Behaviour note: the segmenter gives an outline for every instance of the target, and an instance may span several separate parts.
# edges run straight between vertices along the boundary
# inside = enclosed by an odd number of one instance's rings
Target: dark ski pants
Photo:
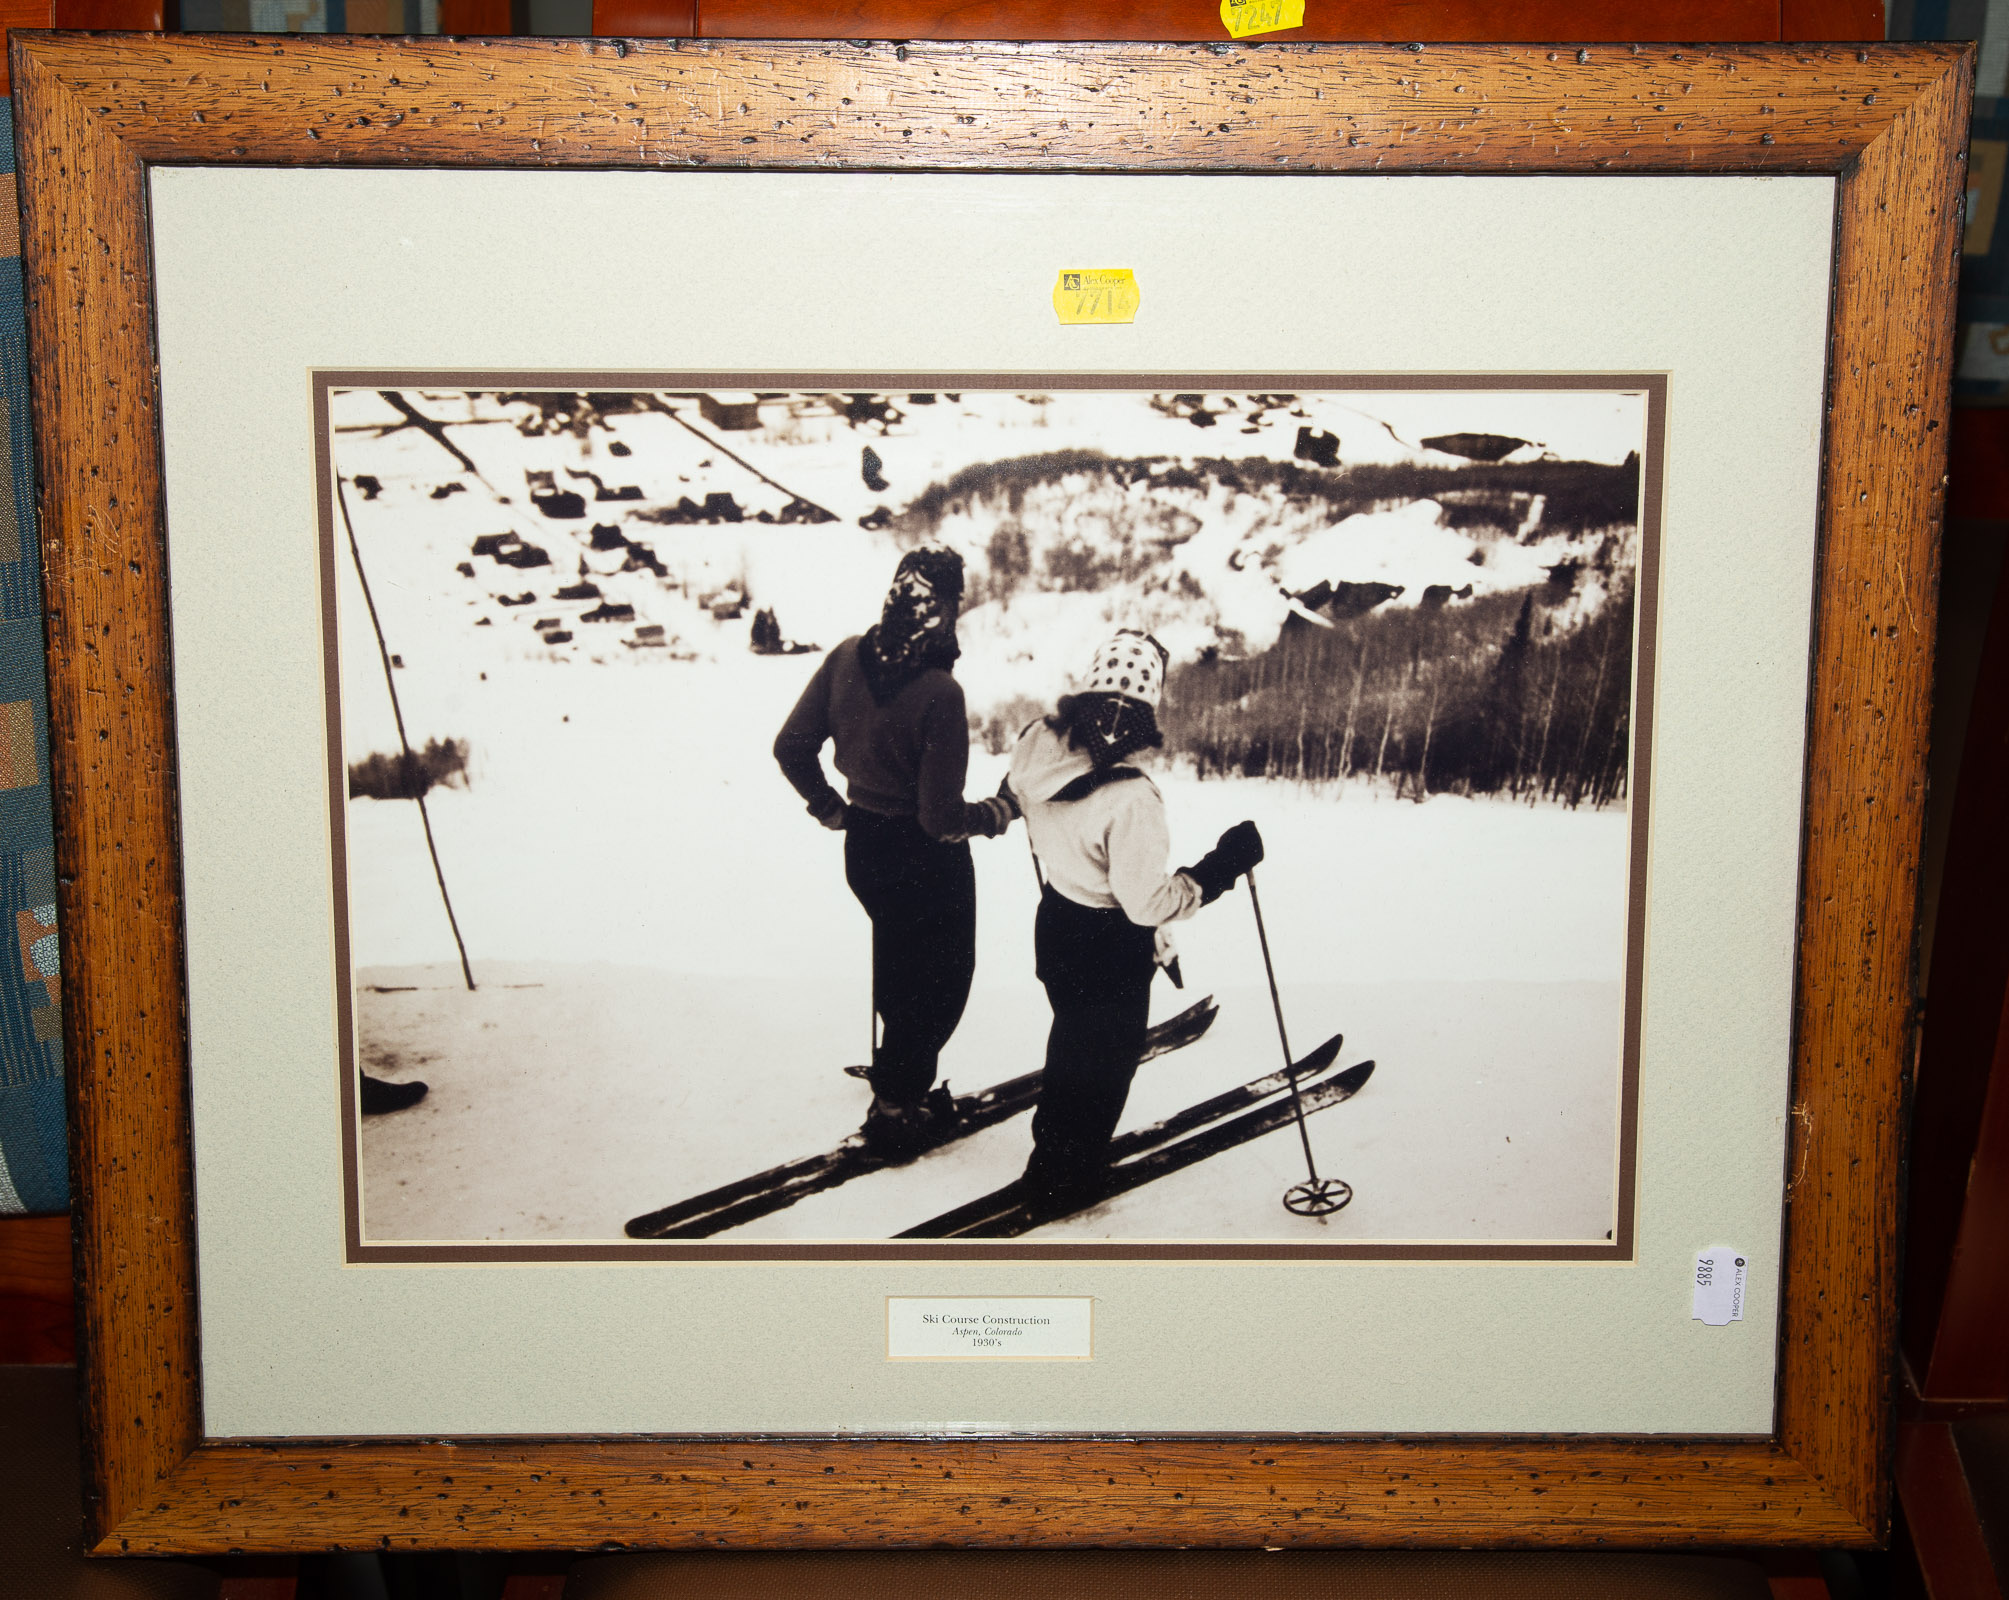
[[[874,926],[872,965],[875,1005],[883,1026],[869,1076],[876,1095],[907,1104],[921,1099],[935,1082],[939,1053],[959,1024],[967,1002],[975,964],[975,886],[968,844],[940,842],[928,836],[915,819],[885,817],[854,807],[847,810],[845,857],[847,881]]]
[[[1039,1101],[1033,1124],[1034,1149],[1023,1179],[1029,1189],[1054,1199],[1091,1185],[1107,1163],[1110,1141],[1123,1111],[1146,1036],[1151,982],[1155,971],[1153,930],[1130,922],[1121,910],[1083,907],[1047,887],[1034,921],[1037,970],[1053,1010]]]

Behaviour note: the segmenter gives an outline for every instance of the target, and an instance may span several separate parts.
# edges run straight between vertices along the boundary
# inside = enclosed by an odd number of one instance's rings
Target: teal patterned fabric
[[[33,518],[26,349],[11,102],[0,98],[0,159],[5,165],[0,197],[0,460],[0,1212],[61,1212],[69,1204],[59,1008],[59,981],[39,554]]]

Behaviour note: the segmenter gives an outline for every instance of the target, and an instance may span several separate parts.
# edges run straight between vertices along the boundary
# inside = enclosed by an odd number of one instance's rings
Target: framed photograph
[[[35,374],[95,1542],[105,1551],[542,1545],[1871,1543],[1881,1537],[1898,1170],[1969,51],[1963,46],[1828,48],[835,45],[50,36],[15,41]]]
[[[952,1259],[1039,1258],[1632,1260],[1640,1013],[1651,711],[1665,377],[1048,376],[1042,389],[984,374],[577,375],[316,373],[335,917],[340,993],[348,1261],[820,1259]],[[894,631],[881,601],[900,564],[946,573],[941,673],[847,709],[847,680]],[[1354,1183],[1321,1172],[1308,1118],[1367,1088],[1370,1041],[1401,1036],[1407,1070],[1375,1085],[1437,1139],[1339,1139],[1366,1194],[1343,1226]],[[934,838],[916,813],[925,758],[859,776],[868,753],[959,691],[945,745],[960,772],[948,835],[972,826],[963,806],[1011,796],[973,837]],[[1079,954],[1079,982],[1123,980],[1138,1001],[1112,1070],[1055,972],[1071,907],[1104,912],[1122,945]],[[1246,813],[1281,879],[1260,923],[1174,881]],[[1116,749],[1058,736],[1050,720],[1100,671]],[[634,872],[603,872],[576,832],[585,813],[632,844]],[[1068,1197],[1028,1191],[1025,1116],[1037,1104],[1034,1175],[1079,1179]],[[1079,1106],[1043,1087],[1056,1051],[1085,1078]],[[935,1119],[907,1150],[887,1106]],[[837,799],[815,763],[825,744],[851,795]],[[443,1139],[466,1179],[434,1183]],[[565,1053],[563,1107],[552,1105],[552,1051]],[[751,1062],[776,1098],[746,1102]],[[833,810],[820,829],[796,786]]]

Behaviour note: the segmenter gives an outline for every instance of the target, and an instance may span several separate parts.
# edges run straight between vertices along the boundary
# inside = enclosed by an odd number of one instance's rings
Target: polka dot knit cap
[[[1167,653],[1162,645],[1149,634],[1125,628],[1099,648],[1079,690],[1085,694],[1104,693],[1121,695],[1156,709],[1162,698]]]

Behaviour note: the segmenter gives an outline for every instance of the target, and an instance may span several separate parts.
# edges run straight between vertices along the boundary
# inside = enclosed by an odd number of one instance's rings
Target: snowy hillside
[[[711,659],[748,649],[757,613],[772,612],[779,643],[826,645],[869,624],[899,549],[926,537],[952,545],[970,564],[960,675],[977,716],[1022,699],[1049,700],[1113,621],[1153,628],[1180,659],[1266,651],[1293,615],[1371,605],[1394,609],[1530,589],[1567,570],[1587,575],[1554,605],[1594,612],[1614,563],[1629,563],[1630,543],[1612,553],[1608,527],[1555,516],[1552,495],[1500,486],[1502,478],[1568,470],[1543,443],[1477,429],[1500,414],[1502,395],[1430,396],[1432,416],[1467,418],[1476,426],[1422,443],[1417,395],[1172,396],[1081,391],[880,396],[517,395],[352,390],[335,395],[336,458],[367,569],[398,593],[386,606],[424,633],[440,626],[495,629],[493,639],[465,642],[470,659]],[[1640,397],[1562,393],[1537,397],[1557,439],[1573,460],[1620,470],[1643,432]],[[1451,454],[1451,448],[1513,449],[1498,463]]]

